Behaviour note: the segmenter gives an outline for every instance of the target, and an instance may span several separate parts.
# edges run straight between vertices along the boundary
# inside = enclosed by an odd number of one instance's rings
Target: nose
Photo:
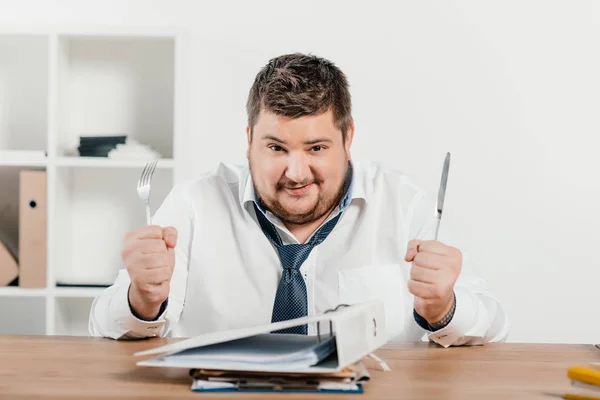
[[[297,154],[290,154],[288,158],[288,163],[286,171],[286,177],[290,180],[296,183],[301,184],[307,184],[310,179],[310,167],[306,159],[303,155]]]

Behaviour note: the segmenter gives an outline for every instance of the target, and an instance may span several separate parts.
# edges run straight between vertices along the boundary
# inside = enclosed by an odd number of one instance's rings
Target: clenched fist
[[[430,241],[412,240],[408,244],[405,260],[412,263],[408,288],[414,296],[414,310],[431,324],[438,322],[451,310],[454,300],[454,286],[462,267],[462,254],[460,250],[437,241]]]
[[[157,317],[162,303],[167,299],[170,289],[170,283],[175,263],[174,249],[177,241],[177,230],[172,227],[162,228],[158,226],[146,226],[137,230],[130,232],[125,236],[122,253],[122,258],[125,264],[131,280],[128,297],[131,306],[137,315],[144,319],[153,319]]]

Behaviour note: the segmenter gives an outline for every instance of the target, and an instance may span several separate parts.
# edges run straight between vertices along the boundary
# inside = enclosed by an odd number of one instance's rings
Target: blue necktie
[[[342,213],[340,213],[322,226],[317,231],[306,244],[296,244],[284,245],[275,227],[258,208],[255,203],[254,206],[259,223],[264,233],[277,249],[283,269],[274,303],[272,315],[272,323],[302,317],[308,315],[307,296],[306,286],[300,270],[302,264],[315,246],[323,242],[336,225]],[[272,332],[279,333],[307,334],[307,325],[303,325]]]

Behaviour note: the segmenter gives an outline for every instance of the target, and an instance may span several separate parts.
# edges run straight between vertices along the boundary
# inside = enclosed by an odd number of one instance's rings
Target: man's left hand
[[[437,241],[412,240],[408,244],[405,261],[412,262],[412,266],[408,286],[410,293],[414,295],[414,310],[431,324],[438,322],[451,310],[454,300],[454,285],[460,273],[462,264],[462,254],[460,250]]]

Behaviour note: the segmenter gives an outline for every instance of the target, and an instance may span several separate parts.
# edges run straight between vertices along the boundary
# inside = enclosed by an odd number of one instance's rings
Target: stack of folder
[[[77,149],[81,157],[107,157],[109,152],[117,147],[117,145],[126,143],[127,135],[117,135],[115,136],[80,136],[80,142]]]
[[[363,385],[370,377],[361,360],[386,342],[383,302],[374,301],[351,306],[344,306],[318,316],[306,317],[254,327],[210,333],[134,354],[138,356],[154,354],[163,354],[154,358],[137,362],[139,366],[178,368],[188,368],[193,379],[191,390],[201,392],[238,391],[363,393]],[[300,335],[272,333],[278,330],[306,324],[316,324],[317,335]],[[322,324],[328,325],[329,329],[321,329]]]
[[[282,372],[265,374],[261,372],[197,369],[191,369],[190,374],[193,379],[192,391],[203,392],[259,391],[270,392],[308,392],[349,393],[363,393],[363,383],[371,379],[364,363],[360,362],[343,369],[339,372],[315,374]]]

